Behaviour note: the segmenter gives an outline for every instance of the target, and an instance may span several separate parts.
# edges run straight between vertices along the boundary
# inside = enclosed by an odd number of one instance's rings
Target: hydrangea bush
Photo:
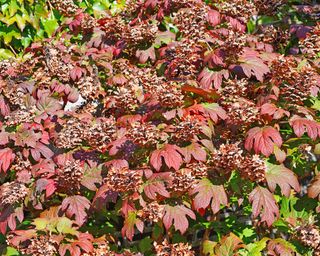
[[[320,185],[319,163],[320,149],[320,35],[319,6],[311,1],[228,0],[224,1],[170,0],[86,1],[82,2],[51,0],[37,5],[48,11],[42,23],[53,13],[59,20],[49,26],[48,38],[28,43],[21,54],[11,53],[20,46],[13,45],[4,51],[9,58],[0,61],[0,230],[2,255],[68,255],[73,256],[124,255],[192,256],[197,255],[221,256],[296,255],[320,255],[319,211]],[[27,10],[34,1],[5,1]],[[8,24],[8,20],[0,14],[0,21]],[[14,16],[19,27],[18,16]]]

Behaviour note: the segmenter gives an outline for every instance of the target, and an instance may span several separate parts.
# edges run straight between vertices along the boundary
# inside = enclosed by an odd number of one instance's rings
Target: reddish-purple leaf
[[[227,115],[225,110],[216,103],[204,103],[200,105],[202,105],[204,109],[204,113],[210,116],[210,117],[215,123],[218,121],[218,117],[219,118],[223,120],[227,119],[228,116]]]
[[[290,124],[293,128],[295,134],[299,137],[301,137],[306,131],[308,135],[312,140],[316,140],[317,137],[320,137],[320,123],[316,121],[305,118],[297,117],[299,116],[294,116],[289,122]]]
[[[156,58],[154,46],[152,45],[151,47],[145,50],[138,50],[137,49],[136,56],[139,60],[140,63],[146,63],[148,60],[149,58],[151,61],[155,61]]]
[[[183,151],[178,146],[174,145],[166,144],[165,146],[160,149],[156,150],[151,154],[150,161],[151,165],[154,167],[156,171],[159,171],[162,165],[162,159],[163,157],[164,161],[168,167],[177,170],[179,169],[183,161],[181,155],[179,154],[183,154]]]
[[[291,186],[295,191],[299,192],[300,190],[300,186],[297,178],[295,174],[290,170],[283,165],[275,165],[267,162],[266,164],[267,168],[265,175],[268,185],[269,189],[273,192],[275,191],[276,187],[277,184],[281,189],[282,194],[288,197],[290,196],[290,194]]]
[[[269,126],[265,126],[267,127],[255,127],[249,130],[247,134],[247,137],[245,141],[245,147],[249,152],[252,148],[257,154],[261,152],[263,154],[268,157],[269,156],[274,152],[274,145],[278,146],[279,148],[282,144],[282,139],[279,132],[274,128]]]
[[[208,22],[211,26],[215,26],[220,24],[221,20],[221,16],[219,12],[215,10],[211,10],[213,9],[209,10],[207,17]]]
[[[308,191],[308,195],[310,198],[314,198],[318,197],[319,201],[320,199],[320,174],[318,174],[314,179],[310,186],[309,185]]]
[[[78,225],[81,226],[85,221],[87,217],[87,214],[85,210],[90,208],[91,203],[90,202],[86,197],[78,195],[73,195],[75,196],[70,196],[66,198],[62,201],[61,208],[61,210],[66,212],[66,215],[70,218],[71,218],[75,215],[75,220]]]
[[[249,198],[249,200],[252,204],[252,210],[253,216],[254,218],[258,216],[260,214],[262,222],[266,222],[268,226],[271,226],[272,224],[279,215],[279,209],[272,193],[267,189],[260,186],[258,186],[250,193]]]
[[[194,142],[189,145],[183,148],[181,148],[184,156],[185,162],[188,163],[191,161],[191,157],[193,156],[195,160],[200,161],[205,161],[206,159],[206,151],[197,143]]]
[[[225,69],[225,70],[216,71],[212,71],[206,68],[205,67],[199,75],[198,79],[202,88],[205,89],[211,89],[212,87],[212,83],[214,84],[214,88],[217,89],[218,89],[221,87],[222,81],[223,78],[228,79],[229,77],[229,71]]]
[[[10,109],[8,105],[6,103],[2,95],[0,95],[0,112],[2,116],[5,116],[9,115],[10,111]]]
[[[144,192],[149,199],[155,200],[158,194],[169,199],[170,195],[165,186],[165,182],[170,183],[172,180],[171,173],[169,172],[165,172],[163,173],[155,173],[151,175],[148,179],[146,183],[143,187],[144,187]]]
[[[15,156],[15,155],[12,150],[13,149],[7,148],[3,149],[0,149],[0,173],[1,171],[6,172],[9,168],[9,167],[13,160]]]
[[[264,115],[268,115],[272,117],[274,119],[280,119],[284,116],[286,115],[288,117],[290,116],[290,112],[277,107],[277,106],[271,103],[266,103],[261,106],[261,114]]]
[[[135,211],[129,211],[125,219],[123,228],[121,229],[122,236],[126,237],[131,241],[132,241],[134,234],[134,226],[136,226],[138,230],[143,234],[144,224],[140,219],[138,219]]]
[[[202,209],[206,209],[210,204],[211,202],[211,208],[213,212],[213,213],[217,213],[220,209],[220,204],[225,206],[229,203],[228,202],[227,196],[223,186],[221,185],[213,185],[210,180],[209,180],[205,178],[199,181],[198,182],[190,193],[192,195],[196,194],[196,195],[193,202],[195,209],[198,211]]]
[[[73,81],[80,79],[83,73],[85,73],[85,70],[80,67],[76,66],[70,71],[70,76]]]
[[[189,225],[187,217],[188,216],[193,219],[197,219],[193,211],[187,208],[183,205],[169,206],[171,205],[165,205],[164,210],[163,222],[166,229],[168,230],[171,226],[173,224],[175,228],[175,230],[179,230],[183,235],[185,233]]]

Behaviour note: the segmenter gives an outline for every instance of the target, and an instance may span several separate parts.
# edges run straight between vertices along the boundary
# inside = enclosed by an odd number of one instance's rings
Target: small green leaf
[[[52,14],[50,18],[48,19],[42,19],[42,23],[45,31],[48,35],[48,36],[52,36],[52,35],[58,27],[58,23],[56,19],[53,14]]]
[[[20,255],[19,250],[18,252],[15,248],[11,247],[7,247],[6,250],[5,254],[3,255],[6,256],[13,256]]]
[[[139,248],[142,253],[144,253],[151,250],[152,248],[152,241],[154,240],[150,239],[152,238],[146,237],[140,241],[139,244]]]

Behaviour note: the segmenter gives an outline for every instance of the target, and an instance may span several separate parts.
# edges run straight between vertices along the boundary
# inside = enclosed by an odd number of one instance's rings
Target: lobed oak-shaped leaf
[[[90,202],[86,197],[78,195],[73,195],[75,196],[70,196],[66,198],[62,201],[61,208],[61,210],[66,212],[66,215],[70,218],[75,215],[75,220],[78,225],[81,226],[85,222],[87,215],[86,211],[85,210],[90,208],[91,203]]]
[[[227,205],[228,201],[226,193],[223,186],[221,185],[213,185],[210,180],[209,180],[205,178],[199,181],[198,182],[190,193],[192,195],[196,194],[196,195],[193,202],[195,209],[198,211],[202,209],[206,209],[210,204],[211,202],[211,208],[213,213],[217,213],[220,209],[220,205]]]
[[[215,122],[219,121],[218,120],[218,117],[223,120],[227,119],[228,116],[227,115],[226,111],[216,103],[204,103],[200,105],[202,105],[204,109],[204,113],[205,113]]]
[[[249,200],[252,204],[252,210],[253,216],[254,218],[258,216],[260,214],[262,222],[266,222],[268,226],[271,226],[272,224],[279,215],[279,209],[274,198],[273,194],[267,189],[260,186],[258,186],[250,193],[249,198]]]
[[[156,171],[160,171],[162,164],[162,158],[168,167],[177,170],[179,169],[183,161],[181,154],[183,154],[183,152],[180,147],[179,147],[175,145],[167,144],[160,149],[153,151],[151,155],[150,160],[151,165],[155,168]]]
[[[266,164],[267,168],[265,175],[269,189],[273,192],[275,191],[277,184],[281,189],[282,194],[288,197],[290,196],[290,194],[291,186],[295,191],[299,192],[300,190],[300,186],[297,178],[295,174],[290,169],[286,168],[283,164],[279,165],[275,165],[267,162]]]
[[[1,171],[6,172],[9,168],[9,167],[13,160],[15,156],[15,155],[12,150],[13,149],[7,148],[0,150],[0,173]]]
[[[320,123],[316,121],[305,118],[297,117],[299,116],[294,116],[289,122],[290,124],[293,128],[295,134],[299,137],[301,137],[306,131],[308,135],[312,140],[316,140],[318,136],[319,138],[320,136]]]
[[[274,152],[274,145],[278,146],[279,148],[282,144],[282,139],[279,132],[274,128],[270,126],[265,126],[267,127],[255,127],[249,130],[247,134],[247,137],[245,141],[245,147],[249,152],[252,148],[256,154],[261,153],[268,157],[269,156]]]
[[[89,189],[89,190],[96,191],[97,187],[96,184],[101,184],[102,180],[101,171],[101,166],[97,166],[93,161],[89,161],[89,164],[85,164],[84,167],[84,173],[83,177],[81,181],[81,185]]]
[[[185,233],[189,225],[187,217],[188,216],[192,219],[196,219],[196,216],[193,211],[187,208],[183,205],[169,206],[171,205],[165,205],[164,209],[163,224],[167,230],[171,227],[172,223],[175,229],[175,230],[179,230],[183,235]]]

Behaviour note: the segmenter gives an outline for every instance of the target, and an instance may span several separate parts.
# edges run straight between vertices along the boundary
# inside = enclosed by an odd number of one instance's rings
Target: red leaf
[[[151,47],[145,50],[138,50],[137,49],[136,56],[139,60],[140,63],[146,63],[149,58],[151,61],[155,61],[156,58],[155,53],[154,46],[152,45]]]
[[[11,149],[10,148],[0,149],[0,173],[2,169],[2,171],[5,172],[9,169],[9,167],[13,160],[15,156],[15,155]]]
[[[70,76],[73,81],[80,79],[83,73],[85,73],[85,71],[80,67],[77,66],[73,68],[70,72]]]
[[[171,226],[173,224],[175,228],[175,230],[179,230],[183,235],[185,233],[189,225],[188,220],[186,216],[188,216],[193,219],[197,219],[193,211],[187,208],[183,205],[172,206],[166,205],[165,204],[164,211],[163,222],[166,229],[168,230]]]
[[[296,190],[294,191],[300,192],[300,186],[297,178],[295,174],[290,170],[283,165],[275,165],[267,162],[266,165],[267,165],[267,169],[265,175],[268,185],[269,189],[273,192],[275,191],[276,187],[277,184],[281,189],[282,194],[288,197],[290,196],[290,193],[291,187]]]
[[[102,181],[101,170],[101,166],[97,166],[97,165],[90,161],[89,160],[89,164],[85,164],[84,169],[85,170],[84,173],[83,177],[81,181],[81,185],[82,185],[90,190],[95,191],[96,191],[97,188],[95,184],[100,184]]]
[[[320,201],[320,174],[318,174],[314,179],[310,186],[309,185],[308,192],[308,196],[312,198],[315,198],[319,196],[318,200],[319,199]]]
[[[205,113],[210,116],[210,117],[215,123],[218,121],[218,117],[223,120],[227,119],[228,116],[227,115],[225,110],[216,103],[204,103],[200,105],[202,105],[204,109],[204,113]]]
[[[122,228],[121,232],[123,237],[127,237],[131,242],[134,235],[134,226],[136,226],[138,230],[143,234],[144,224],[141,220],[137,218],[136,213],[135,211],[129,211],[125,219],[123,228]]]
[[[279,148],[282,144],[282,139],[279,132],[274,128],[269,126],[265,126],[267,127],[255,127],[249,130],[247,134],[247,137],[245,141],[245,148],[249,151],[254,148],[255,153],[261,153],[268,157],[269,156],[274,152],[274,145],[278,146]]]
[[[239,58],[239,61],[242,62],[240,66],[243,70],[244,74],[249,78],[253,75],[260,81],[263,81],[263,76],[268,73],[270,72],[270,70],[268,66],[263,62],[263,60],[256,56],[254,56],[256,52],[252,52],[252,50],[245,50],[243,55]]]
[[[211,26],[215,26],[220,24],[221,20],[221,16],[219,12],[215,10],[211,10],[213,9],[209,10],[207,18],[208,21]]]
[[[150,178],[149,177],[144,187],[144,192],[148,198],[153,199],[151,200],[156,200],[157,194],[158,194],[164,197],[168,198],[170,197],[170,193],[166,190],[165,183],[166,182],[171,182],[172,180],[171,173],[169,172],[166,172],[162,173],[156,173],[152,174]]]
[[[156,171],[159,171],[162,165],[162,157],[168,167],[177,170],[179,169],[183,161],[181,156],[180,153],[183,154],[182,149],[175,145],[166,144],[165,146],[160,149],[154,151],[151,156],[150,158],[150,162],[153,167],[154,167]]]
[[[205,89],[210,89],[212,86],[212,81],[215,89],[219,89],[221,86],[223,77],[226,79],[228,79],[229,75],[229,71],[228,70],[212,71],[206,68],[205,67],[199,75],[198,79],[202,88]]]
[[[320,123],[316,122],[316,121],[305,118],[297,117],[299,116],[294,116],[289,122],[290,124],[293,128],[295,134],[299,137],[301,137],[306,131],[308,135],[312,140],[316,140],[317,137],[320,137]]]
[[[218,49],[213,51],[205,55],[204,61],[210,68],[214,68],[218,66],[224,67],[227,65],[224,62],[224,58],[222,50]]]
[[[262,115],[266,115],[266,114],[270,116],[274,119],[280,119],[285,115],[289,117],[290,116],[290,112],[277,107],[276,105],[270,103],[266,103],[261,106],[261,113]]]
[[[254,218],[258,216],[260,213],[261,217],[261,221],[266,222],[268,226],[271,226],[272,224],[279,215],[279,209],[274,198],[272,193],[267,189],[260,186],[258,186],[250,193],[249,198],[249,200],[252,204],[252,210],[253,216]]]
[[[198,161],[205,161],[206,159],[206,152],[198,143],[194,143],[194,142],[189,145],[183,148],[181,148],[184,156],[185,162],[188,163],[191,161],[191,156],[192,156]]]
[[[8,105],[6,103],[3,97],[4,96],[0,96],[0,112],[2,116],[6,116],[9,115],[10,111],[10,109]]]
[[[201,209],[206,209],[209,205],[211,201],[211,208],[213,212],[213,213],[217,213],[220,209],[220,205],[225,205],[225,207],[228,203],[228,201],[227,196],[223,186],[221,185],[213,185],[210,180],[209,180],[205,178],[199,181],[198,182],[193,189],[190,194],[192,195],[197,194],[194,199],[193,203],[196,210],[198,211]]]
[[[85,222],[87,215],[86,211],[85,210],[90,208],[90,201],[85,197],[77,195],[73,195],[75,196],[70,196],[66,198],[62,201],[61,207],[62,211],[66,211],[66,214],[70,219],[74,214],[76,223],[80,226]]]

